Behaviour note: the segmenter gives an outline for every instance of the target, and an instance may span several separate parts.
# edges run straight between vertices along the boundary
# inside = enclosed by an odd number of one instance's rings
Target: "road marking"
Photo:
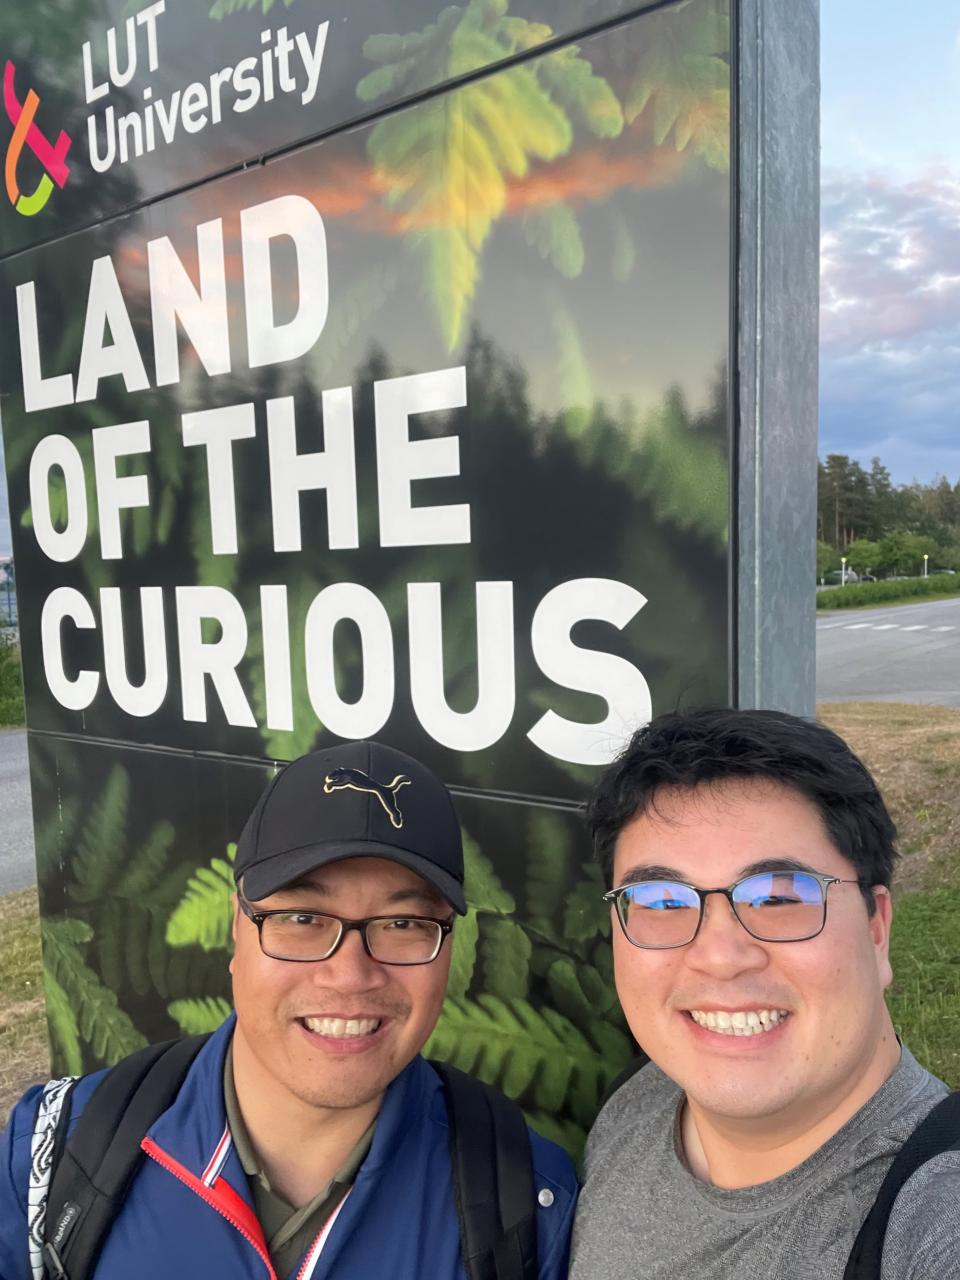
[[[956,629],[955,625],[946,625],[933,628],[934,631],[941,632],[947,632]]]
[[[847,624],[844,629],[854,630],[868,628],[872,627],[872,624],[868,623],[862,623],[858,624]]]
[[[910,626],[901,628],[906,632],[917,631],[927,629],[927,624],[918,624]]]
[[[873,629],[879,631],[883,631],[891,629],[899,629],[900,624],[884,624],[880,625],[876,625]]]

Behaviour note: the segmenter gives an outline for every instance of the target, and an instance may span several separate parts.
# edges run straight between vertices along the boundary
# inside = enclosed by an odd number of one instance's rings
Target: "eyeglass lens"
[[[784,870],[751,876],[739,882],[732,890],[733,907],[739,920],[751,935],[764,941],[798,941],[815,936],[824,926],[825,902],[823,885],[813,876],[803,872]],[[650,881],[627,886],[619,897],[619,912],[627,937],[637,945],[654,948],[679,946],[691,941],[696,933],[700,918],[700,894],[685,884],[666,881]]]
[[[333,951],[340,940],[341,924],[337,918],[310,912],[290,912],[269,915],[263,921],[261,936],[263,949],[274,958],[305,961],[326,959]],[[369,921],[364,928],[368,949],[374,958],[384,963],[403,964],[425,963],[434,959],[443,936],[441,926],[432,920],[404,917],[388,917]]]

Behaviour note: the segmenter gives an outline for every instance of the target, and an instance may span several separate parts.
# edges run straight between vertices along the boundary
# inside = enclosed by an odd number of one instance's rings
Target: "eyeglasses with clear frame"
[[[261,951],[270,958],[292,962],[309,963],[326,960],[334,955],[349,932],[359,931],[367,956],[380,963],[403,966],[429,964],[437,958],[446,937],[453,929],[453,921],[416,916],[396,915],[351,919],[299,908],[283,908],[258,911],[238,892],[240,910],[257,926]]]
[[[685,883],[666,880],[635,881],[620,886],[604,894],[602,899],[614,905],[623,934],[632,945],[646,949],[667,949],[689,945],[696,937],[703,922],[706,899],[710,894],[724,895],[739,922],[750,936],[763,942],[794,942],[812,939],[822,932],[826,924],[827,892],[833,884],[855,884],[864,889],[863,882],[791,868],[773,869],[744,877],[728,887],[704,889]]]

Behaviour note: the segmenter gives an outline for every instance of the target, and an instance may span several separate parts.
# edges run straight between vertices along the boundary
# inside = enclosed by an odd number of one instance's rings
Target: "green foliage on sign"
[[[726,0],[712,0],[708,3],[680,6],[645,18],[646,46],[640,57],[624,105],[625,118],[631,123],[646,111],[652,112],[655,145],[672,144],[679,153],[689,149],[712,167],[726,173],[729,167],[730,111],[730,21]]]
[[[145,1001],[206,993],[216,984],[219,958],[212,964],[199,948],[173,952],[166,942],[168,919],[188,884],[189,871],[175,856],[176,834],[170,821],[155,822],[139,836],[130,830],[140,825],[132,812],[129,773],[117,764],[108,772],[103,787],[85,803],[74,794],[65,798],[35,830],[43,908],[42,936],[49,1026],[55,1064],[71,1073],[116,1061],[148,1041],[136,1018]],[[51,782],[35,759],[32,783],[39,796]],[[53,784],[73,789],[70,773]]]
[[[210,17],[218,21],[233,14],[259,10],[265,17],[280,0],[216,0],[210,11]],[[296,0],[282,0],[284,7],[289,8]]]
[[[580,44],[569,44],[481,78],[384,119],[371,132],[368,149],[384,199],[418,260],[449,351],[460,346],[480,280],[486,243],[495,224],[510,213],[509,196],[530,175],[553,168],[573,150],[577,132],[603,141],[619,138],[627,123],[648,130],[655,148],[694,158],[723,173],[730,170],[730,20],[727,0],[704,0],[643,16],[638,25],[644,40],[630,58],[623,86],[598,73]],[[437,20],[419,32],[371,36],[363,47],[366,57],[380,65],[360,80],[356,91],[362,102],[397,101],[537,49],[555,35],[549,24],[509,14],[509,0],[473,0],[443,9]],[[563,275],[571,279],[583,272],[586,250],[580,218],[565,195],[562,175],[546,203],[521,201],[523,231],[529,243]],[[622,284],[632,272],[634,249],[622,223],[614,228],[613,279]]]
[[[45,919],[41,927],[50,1028],[55,1055],[60,1054],[67,1070],[74,1074],[81,1069],[80,1042],[86,1042],[99,1062],[114,1062],[147,1043],[126,1013],[119,1008],[116,994],[103,983],[86,961],[86,948],[93,938],[93,929],[80,919]]]
[[[508,181],[525,176],[533,163],[553,161],[571,150],[576,119],[597,137],[615,137],[623,128],[623,114],[615,94],[573,44],[564,49],[471,82],[453,93],[383,119],[372,131],[367,146],[387,202],[422,265],[448,350],[455,350],[464,335],[468,308],[477,287],[480,258],[488,235],[506,208]],[[423,32],[369,37],[363,49],[367,57],[380,65],[357,84],[357,95],[366,102],[405,96],[497,63],[540,44],[552,34],[550,27],[508,15],[508,0],[470,0],[465,6],[450,6]],[[538,248],[566,274],[575,276],[582,267],[582,246],[575,216],[567,206],[558,206],[528,223]]]
[[[609,981],[591,963],[592,948],[610,933],[609,913],[603,902],[598,868],[584,866],[581,877],[569,891],[569,825],[548,810],[532,814],[524,900],[514,916],[512,895],[507,894],[488,860],[469,841],[466,878],[471,911],[468,944],[472,956],[479,956],[466,983],[459,968],[444,1006],[444,1014],[425,1050],[426,1054],[449,1062],[495,1085],[522,1104],[532,1124],[579,1156],[606,1086],[631,1057],[632,1045]],[[531,996],[531,982],[545,976],[547,999],[541,986],[536,999]]]
[[[233,916],[232,897],[235,889],[232,865],[236,854],[236,844],[229,844],[226,859],[214,858],[208,866],[200,866],[189,880],[186,892],[169,917],[166,928],[166,940],[171,947],[195,945],[206,951],[227,950],[230,945]]]

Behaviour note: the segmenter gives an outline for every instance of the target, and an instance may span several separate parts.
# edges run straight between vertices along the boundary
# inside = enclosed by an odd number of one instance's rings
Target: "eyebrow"
[[[637,864],[624,873],[619,882],[619,886],[646,881],[675,881],[686,884],[691,883],[686,873],[676,868],[661,864]],[[743,866],[735,875],[734,882],[753,875],[771,873],[779,871],[796,871],[817,875],[822,874],[810,865],[791,858],[781,857],[768,857]]]
[[[421,889],[413,886],[394,891],[385,900],[384,905],[388,907],[409,903],[419,905],[442,913],[446,906],[444,900],[438,895],[425,888]],[[331,892],[328,883],[320,880],[305,879],[280,888],[273,897],[300,896],[306,894],[314,894],[320,897],[328,896]]]

